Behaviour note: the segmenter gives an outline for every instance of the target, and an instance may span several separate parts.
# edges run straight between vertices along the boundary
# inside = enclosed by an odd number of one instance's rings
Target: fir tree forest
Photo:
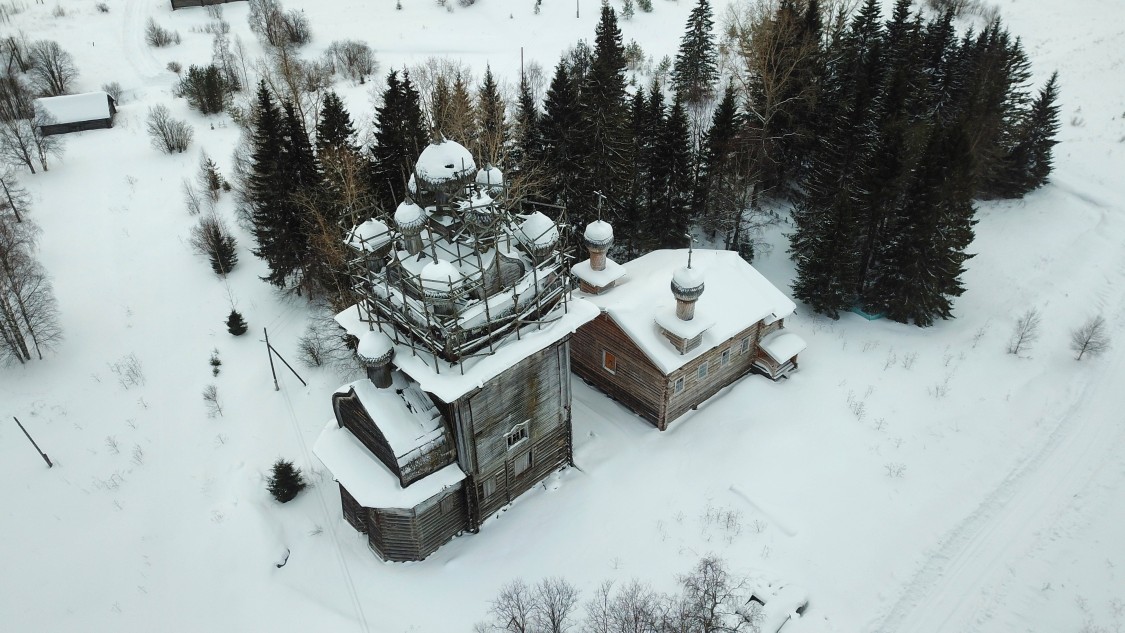
[[[612,222],[619,236],[614,255],[626,260],[654,249],[686,246],[688,233],[753,260],[756,232],[785,213],[791,218],[789,253],[798,269],[792,293],[812,309],[833,318],[850,309],[924,327],[952,316],[973,238],[975,199],[1021,197],[1047,182],[1058,124],[1057,78],[1035,91],[1022,43],[997,18],[978,31],[957,32],[954,11],[917,10],[910,0],[897,0],[890,15],[882,15],[877,0],[866,0],[848,13],[816,0],[736,4],[718,21],[708,0],[697,0],[677,51],[647,73],[633,72],[646,56],[623,42],[615,8],[604,2],[591,42],[580,41],[536,79],[524,72],[507,100],[490,68],[477,82],[454,62],[413,69],[392,69],[383,76],[369,142],[359,140],[352,116],[332,92],[321,101],[314,128],[297,106],[259,84],[250,117],[251,133],[243,153],[241,195],[271,284],[339,306],[350,304],[341,244],[344,231],[374,214],[388,215],[407,197],[411,166],[431,139],[448,138],[467,146],[480,166],[493,165],[505,173],[510,196],[565,207],[569,224],[577,230],[599,217]]]

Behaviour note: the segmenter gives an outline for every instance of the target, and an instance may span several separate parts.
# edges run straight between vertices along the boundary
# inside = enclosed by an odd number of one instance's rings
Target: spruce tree
[[[243,334],[247,331],[247,325],[242,315],[237,311],[232,309],[226,322],[229,333],[235,336],[239,336]]]
[[[505,119],[505,103],[499,92],[498,86],[491,72],[490,66],[486,66],[486,70],[481,84],[478,89],[475,116],[477,126],[475,135],[478,161],[481,165],[490,164],[499,165],[504,158],[507,135],[507,125]]]
[[[268,483],[268,490],[275,499],[282,503],[286,503],[296,497],[299,492],[305,488],[306,484],[300,470],[294,466],[292,462],[279,458],[273,465]]]
[[[263,279],[278,287],[286,287],[301,268],[305,252],[305,245],[300,214],[293,202],[293,195],[297,184],[292,178],[297,161],[293,161],[289,155],[292,150],[286,121],[263,82],[259,85],[254,116],[254,133],[248,189],[254,235],[258,246],[254,253],[266,261],[270,273]]]
[[[449,112],[445,119],[445,127],[442,131],[449,138],[469,148],[472,144],[476,128],[474,116],[474,110],[468,82],[461,72],[457,72],[450,96]]]
[[[1059,116],[1057,72],[1052,74],[1048,82],[1041,90],[1033,102],[1020,126],[1017,143],[1010,152],[1005,162],[1006,177],[998,193],[1007,197],[1018,197],[1045,184],[1052,168],[1052,155],[1059,126]]]
[[[676,57],[672,75],[672,79],[675,90],[685,103],[698,104],[713,96],[715,82],[718,76],[717,65],[717,53],[713,33],[714,23],[710,0],[699,0],[689,15],[685,31]]]
[[[372,174],[372,188],[377,203],[384,209],[392,209],[405,198],[407,184],[419,155],[429,142],[417,92],[406,74],[400,81],[397,71],[391,71],[387,78],[387,87],[383,93],[383,104],[376,109],[376,130],[371,151],[373,159]]]
[[[547,93],[545,103],[545,110],[541,126],[543,142],[543,164],[549,179],[548,188],[550,198],[553,203],[569,206],[575,195],[575,188],[579,170],[578,143],[580,112],[577,89],[568,72],[566,59],[559,62]]]
[[[521,79],[518,93],[514,135],[515,139],[513,155],[510,160],[517,169],[524,161],[535,161],[540,157],[542,147],[541,124],[540,120],[541,116],[526,75],[521,75]]]
[[[357,151],[354,144],[355,130],[351,118],[337,94],[333,91],[329,91],[325,96],[316,129],[317,135],[317,151],[318,155],[327,151],[336,151],[340,150]]]
[[[655,248],[668,248],[681,247],[692,221],[691,201],[694,167],[687,116],[681,100],[677,94],[670,109],[661,134],[657,141],[657,158],[659,169],[659,197],[652,216],[653,241]]]
[[[627,178],[631,144],[628,134],[627,108],[624,76],[626,65],[621,33],[614,10],[607,4],[602,5],[600,18],[595,34],[594,56],[580,93],[579,152],[579,177],[576,187],[579,199],[568,204],[569,219],[581,227],[591,220],[600,195],[604,200],[605,215],[612,219],[621,216],[623,198],[627,193]]]

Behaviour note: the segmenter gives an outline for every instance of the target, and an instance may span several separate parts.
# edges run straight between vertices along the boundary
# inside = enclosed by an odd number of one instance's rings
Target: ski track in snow
[[[153,16],[153,0],[127,0],[125,8],[125,18],[122,29],[121,40],[121,46],[125,53],[125,57],[129,64],[136,72],[140,80],[140,85],[150,85],[158,81],[162,72],[161,66],[155,55],[150,49],[145,41],[145,28],[147,20]]]
[[[1039,538],[1039,528],[1067,511],[1075,499],[1088,488],[1110,458],[1122,450],[1123,431],[1115,414],[1117,400],[1111,394],[1125,382],[1125,365],[1118,354],[1094,380],[1083,383],[1040,448],[1026,456],[975,509],[944,536],[935,552],[929,554],[884,616],[866,628],[873,633],[961,633],[975,630],[991,617],[991,608],[1001,601],[1006,590],[1002,581],[994,580],[994,574],[1008,568],[1008,563],[1032,549]],[[1125,286],[1125,259],[1118,265],[1117,280],[1107,279],[1097,297],[1104,308],[1107,292]],[[1105,311],[1112,318],[1125,311],[1125,298],[1118,291],[1115,309]]]

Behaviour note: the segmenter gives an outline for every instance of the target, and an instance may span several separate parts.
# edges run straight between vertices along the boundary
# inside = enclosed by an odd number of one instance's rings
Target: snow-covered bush
[[[145,31],[145,40],[148,45],[155,47],[164,47],[181,43],[181,38],[178,32],[166,29],[156,23],[155,19],[150,18],[146,24]]]
[[[168,108],[162,104],[150,108],[147,124],[147,129],[153,146],[164,153],[182,153],[190,146],[194,133],[192,127],[184,121],[172,118]]]
[[[209,215],[200,219],[199,223],[191,230],[190,244],[196,252],[208,258],[213,271],[220,276],[224,276],[230,272],[237,263],[236,241],[231,231],[220,218],[214,215]]]
[[[279,502],[286,503],[296,497],[298,493],[306,487],[301,471],[294,466],[292,462],[279,458],[272,467],[272,473],[267,486],[270,493]]]
[[[229,333],[235,336],[239,336],[243,334],[247,331],[247,324],[242,315],[236,310],[232,309],[226,322]]]

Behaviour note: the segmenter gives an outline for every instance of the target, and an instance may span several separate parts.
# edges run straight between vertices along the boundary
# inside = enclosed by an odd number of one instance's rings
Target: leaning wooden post
[[[14,415],[13,418],[29,440],[50,468],[54,466],[46,454],[39,448],[37,444],[20,422]]]
[[[268,330],[264,327],[263,329],[265,336],[265,341],[267,348],[267,355],[268,353],[271,372],[275,385],[275,391],[279,391],[279,387],[273,361],[273,351],[268,339]]]

